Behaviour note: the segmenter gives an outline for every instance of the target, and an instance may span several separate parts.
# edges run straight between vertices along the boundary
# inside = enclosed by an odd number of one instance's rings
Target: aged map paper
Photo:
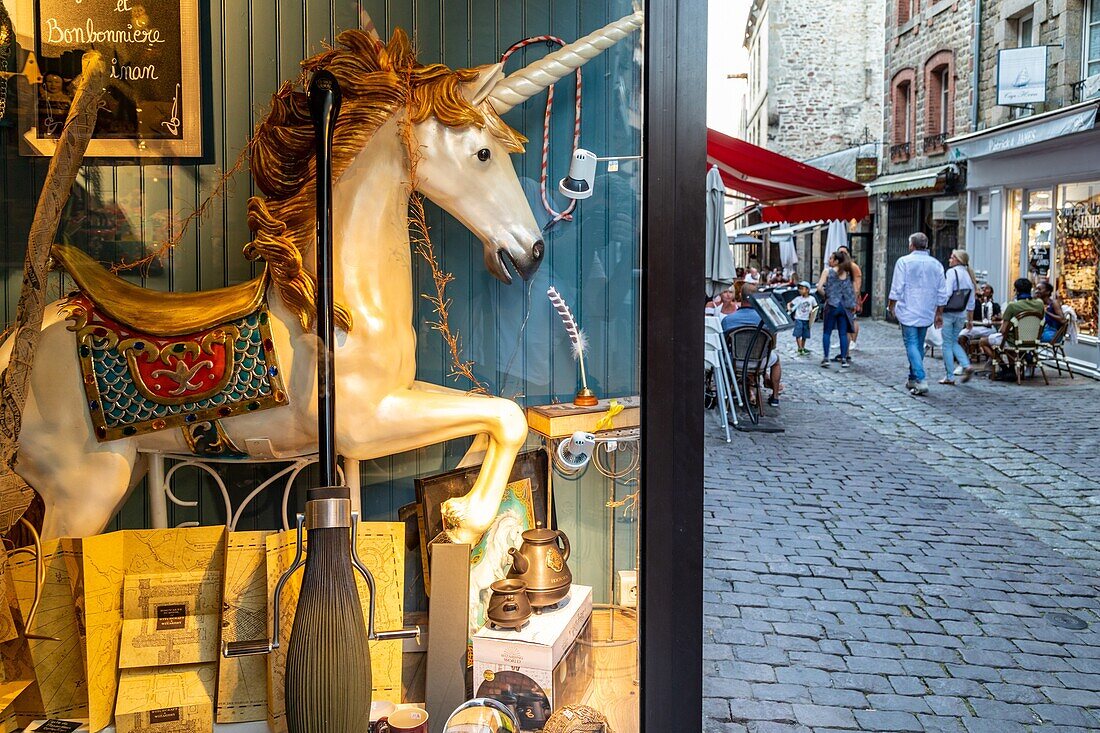
[[[365,522],[358,525],[357,549],[359,557],[374,576],[377,590],[375,628],[380,631],[401,628],[403,624],[404,522]],[[268,610],[280,614],[280,647],[269,655],[268,680],[268,721],[275,733],[286,733],[284,678],[286,651],[301,583],[302,570],[298,570],[284,588],[280,608]],[[370,643],[373,699],[400,703],[402,662],[400,640]],[[270,595],[283,571],[291,565],[295,551],[295,532],[272,533],[267,538],[267,586]],[[358,588],[365,620],[368,609],[369,597],[365,582],[356,574]]]
[[[124,581],[122,648],[119,664],[120,668],[129,668],[174,665],[216,661],[221,597],[221,575],[197,571],[182,573],[127,575]]]
[[[88,708],[89,726],[94,733],[111,724],[115,707],[123,620],[123,601],[125,578],[129,575],[159,575],[170,573],[200,572],[213,576],[218,587],[223,566],[224,526],[150,530],[129,530],[84,538],[83,549],[88,678]]]
[[[267,617],[268,599],[266,557],[266,538],[271,531],[227,532],[223,581],[223,601],[221,625],[221,643],[269,638]],[[218,724],[264,720],[267,715],[267,655],[260,655],[226,659],[219,654],[219,672],[216,716]]]
[[[213,701],[217,666],[213,663],[138,669],[129,669],[121,671],[115,715],[117,733],[133,733],[141,731],[170,731],[202,733],[213,729]]]
[[[58,641],[32,639],[27,641],[43,705],[43,713],[49,718],[82,718],[88,715],[88,698],[83,649],[77,605],[74,601],[74,585],[69,572],[79,561],[79,552],[69,540],[44,541],[42,548],[45,567],[45,579],[34,625],[29,631],[39,635],[55,637]],[[36,569],[34,557],[26,553],[20,553],[10,560],[9,567],[22,615],[26,618],[33,602]]]

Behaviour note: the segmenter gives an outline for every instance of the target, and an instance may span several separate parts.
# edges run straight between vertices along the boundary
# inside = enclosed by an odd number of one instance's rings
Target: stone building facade
[[[998,55],[1001,50],[1031,45],[1047,47],[1046,102],[1033,105],[1033,109],[1025,111],[1037,114],[1082,101],[1084,90],[1082,82],[1089,76],[1087,62],[1091,57],[1094,72],[1100,75],[1100,51],[1089,51],[1086,29],[1086,13],[1091,9],[1093,15],[1100,16],[1100,12],[1090,8],[1088,0],[983,0],[979,73],[979,129],[1005,123],[1021,115],[1012,108],[996,104]],[[1100,48],[1100,41],[1093,40],[1091,47]]]
[[[1071,308],[1076,317],[1078,338],[1063,345],[1073,367],[1100,377],[1100,257],[1100,98],[1100,0],[983,0],[978,70],[977,130],[948,140],[950,159],[966,171],[967,212],[965,221],[967,246],[976,273],[993,287],[1001,301],[1011,298],[1012,283],[1018,278],[1051,283],[1063,308]],[[1029,94],[1010,106],[997,103],[1012,101],[1013,94],[998,99],[998,76],[1002,90],[1017,93],[1023,85]]]
[[[964,247],[965,197],[962,184],[964,172],[949,161],[947,138],[973,130],[974,48],[975,29],[974,0],[886,0],[883,118],[880,178],[869,185],[875,216],[873,313],[884,315],[895,261],[908,252],[908,235],[920,230],[929,236],[934,256],[946,263],[952,249]]]
[[[873,132],[881,127],[883,88],[882,68],[884,42],[882,20],[886,0],[814,0],[753,0],[743,40],[750,57],[743,138],[755,144],[802,161],[839,150],[862,138],[865,129]]]

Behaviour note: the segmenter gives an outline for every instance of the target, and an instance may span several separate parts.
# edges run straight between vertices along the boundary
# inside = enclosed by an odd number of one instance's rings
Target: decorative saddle
[[[89,412],[99,442],[180,427],[191,451],[201,455],[244,455],[228,438],[219,420],[288,403],[271,335],[265,295],[267,282],[266,272],[253,280],[232,287],[192,293],[159,292],[136,286],[110,273],[81,251],[66,245],[54,245],[52,259],[76,281],[78,288],[60,307],[74,332]]]

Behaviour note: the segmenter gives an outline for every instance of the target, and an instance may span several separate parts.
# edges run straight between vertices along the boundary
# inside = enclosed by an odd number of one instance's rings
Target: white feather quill
[[[573,358],[578,360],[582,359],[587,347],[587,337],[579,327],[570,309],[556,288],[552,286],[547,289],[548,298],[560,317],[571,342]]]

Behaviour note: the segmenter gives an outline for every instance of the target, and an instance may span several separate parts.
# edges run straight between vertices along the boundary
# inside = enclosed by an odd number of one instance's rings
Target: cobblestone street
[[[815,324],[811,357],[796,357],[789,333],[781,337],[786,391],[777,412],[785,434],[735,433],[728,445],[713,413],[707,412],[704,658],[704,727],[708,732],[865,731],[1083,731],[1100,729],[1100,534],[1100,383],[1079,376],[1072,380],[1048,368],[1050,387],[1039,377],[1021,386],[976,378],[966,385],[939,386],[944,367],[938,358],[925,360],[932,392],[922,399],[907,395],[900,333],[888,324],[865,322],[851,370],[820,368],[820,326]]]

